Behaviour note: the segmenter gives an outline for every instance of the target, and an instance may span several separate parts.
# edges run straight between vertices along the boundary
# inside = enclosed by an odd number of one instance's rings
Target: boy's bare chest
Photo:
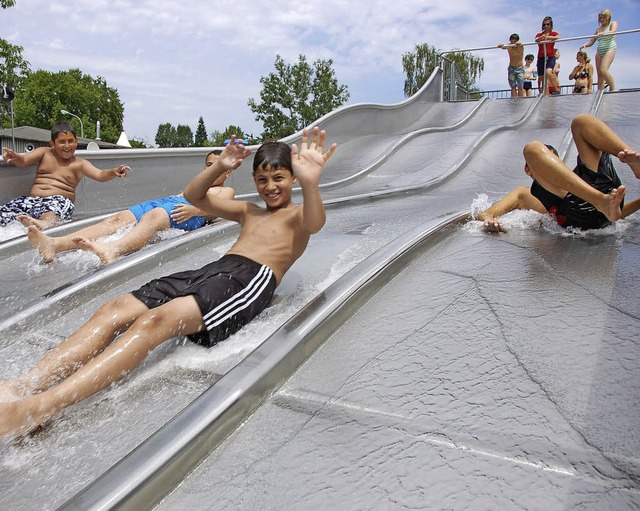
[[[53,157],[43,159],[37,169],[37,177],[48,178],[68,183],[73,185],[77,184],[81,176],[80,167],[80,163],[76,161],[68,162],[59,162]]]

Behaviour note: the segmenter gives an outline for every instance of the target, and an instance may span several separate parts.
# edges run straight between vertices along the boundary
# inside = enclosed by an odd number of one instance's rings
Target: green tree
[[[250,97],[248,104],[255,116],[256,121],[262,121],[264,130],[262,134],[262,139],[279,139],[294,133],[307,126],[322,116],[345,103],[349,97],[347,85],[339,85],[332,67],[333,60],[316,60],[311,67],[304,55],[300,55],[297,63],[292,65],[287,63],[277,54],[274,66],[276,71],[260,79],[263,88],[260,94],[260,103]]]
[[[0,37],[0,87],[7,85],[15,91],[20,89],[23,81],[30,71],[29,64],[22,56],[23,48],[18,45],[14,45]],[[0,129],[10,125],[10,108],[2,108],[3,104],[0,104]],[[11,0],[0,0],[0,6],[4,9],[14,6],[15,2]]]
[[[420,89],[431,75],[438,63],[440,51],[426,43],[416,45],[415,52],[408,52],[402,55],[403,70],[406,76],[404,84],[404,97],[410,97]],[[446,58],[455,62],[459,84],[468,91],[477,90],[476,83],[484,69],[484,62],[482,58],[466,52],[453,52],[445,54]]]
[[[194,144],[197,147],[203,147],[208,145],[207,133],[204,121],[202,116],[200,116],[196,130]]]
[[[129,142],[132,148],[147,148],[152,147],[148,142],[146,138],[141,138],[139,139],[135,137],[131,138],[129,138]]]
[[[169,123],[163,123],[158,126],[157,132],[155,138],[155,142],[157,146],[161,148],[165,148],[176,147],[176,128]]]
[[[16,125],[27,125],[49,130],[53,123],[63,120],[75,127],[79,135],[83,129],[86,138],[96,138],[96,122],[100,120],[102,140],[115,143],[122,131],[124,109],[117,90],[108,86],[106,80],[101,77],[94,78],[75,68],[67,71],[51,72],[40,70],[30,73],[23,82],[22,90],[17,93],[14,101],[15,119]],[[61,113],[62,108],[82,118],[82,127],[76,118]]]
[[[243,130],[238,126],[230,125],[222,132],[215,130],[211,133],[210,143],[212,146],[219,147],[223,146],[225,140],[230,139],[234,134],[238,140],[239,139],[247,140],[249,144],[253,144],[252,136],[245,134]]]
[[[192,147],[194,144],[194,136],[191,128],[187,125],[179,124],[176,129],[176,145],[173,147]]]

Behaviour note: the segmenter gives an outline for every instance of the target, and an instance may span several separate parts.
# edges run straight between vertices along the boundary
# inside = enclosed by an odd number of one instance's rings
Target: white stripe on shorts
[[[262,266],[259,271],[245,288],[216,307],[203,316],[203,319],[207,330],[211,330],[227,320],[228,318],[250,306],[252,302],[260,296],[262,292],[269,283],[273,274],[272,270],[266,266]]]

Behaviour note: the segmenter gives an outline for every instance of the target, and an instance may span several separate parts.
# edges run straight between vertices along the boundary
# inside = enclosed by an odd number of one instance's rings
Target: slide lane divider
[[[468,212],[452,213],[410,231],[374,253],[324,290],[204,393],[139,446],[59,508],[59,511],[138,510],[150,509],[169,493],[204,459],[298,369],[319,346],[364,303],[393,277],[427,249],[448,236],[448,227],[464,222],[468,217]]]

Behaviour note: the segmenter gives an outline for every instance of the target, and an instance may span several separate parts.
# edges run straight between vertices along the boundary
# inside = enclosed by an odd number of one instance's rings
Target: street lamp
[[[81,131],[81,138],[84,138],[84,134],[83,125],[82,119],[78,116],[64,109],[61,109],[60,112],[64,115],[69,115],[74,117],[78,119],[80,123]]]

